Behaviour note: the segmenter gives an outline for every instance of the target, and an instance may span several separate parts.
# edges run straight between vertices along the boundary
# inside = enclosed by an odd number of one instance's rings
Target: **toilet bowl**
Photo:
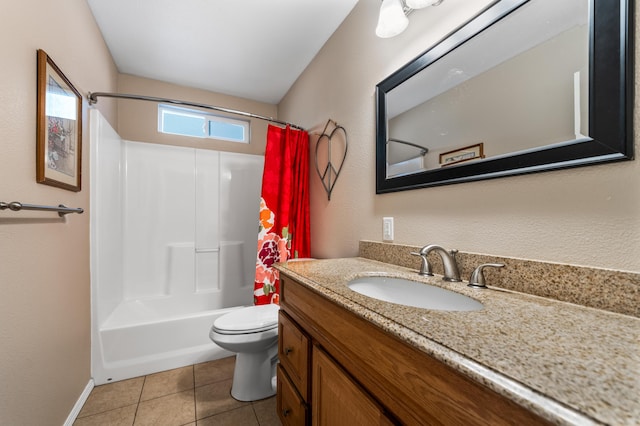
[[[274,376],[276,371],[278,344],[278,315],[279,305],[269,304],[241,308],[221,316],[215,320],[210,332],[210,339],[222,348],[236,353],[236,359],[231,394],[236,399],[240,401],[253,401],[273,396],[276,392]]]

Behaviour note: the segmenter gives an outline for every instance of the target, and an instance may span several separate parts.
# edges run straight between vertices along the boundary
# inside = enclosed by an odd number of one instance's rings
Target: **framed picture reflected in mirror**
[[[482,143],[472,145],[439,154],[439,162],[441,167],[443,167],[473,160],[484,158],[484,144]]]

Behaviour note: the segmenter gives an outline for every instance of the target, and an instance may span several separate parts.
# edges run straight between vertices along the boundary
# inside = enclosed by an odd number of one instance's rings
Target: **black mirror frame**
[[[490,158],[477,162],[390,178],[386,178],[386,146],[387,132],[386,109],[386,94],[392,89],[493,25],[530,0],[502,0],[486,10],[462,27],[376,85],[376,194],[530,173],[633,159],[633,92],[634,56],[633,39],[634,19],[633,0],[591,0],[589,74],[589,134],[590,140],[536,150],[504,157]]]

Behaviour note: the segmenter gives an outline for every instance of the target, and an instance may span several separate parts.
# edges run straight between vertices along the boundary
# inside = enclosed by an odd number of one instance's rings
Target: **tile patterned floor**
[[[73,426],[141,426],[145,425],[162,426],[213,426],[211,425],[282,426],[276,414],[276,404],[275,397],[253,402],[238,402],[230,396],[230,391],[235,361],[234,357],[222,359],[98,386],[94,387]]]

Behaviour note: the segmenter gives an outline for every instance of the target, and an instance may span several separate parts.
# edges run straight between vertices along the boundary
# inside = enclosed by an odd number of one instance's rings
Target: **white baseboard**
[[[94,384],[94,380],[90,379],[88,383],[74,406],[66,420],[63,426],[72,426],[77,417],[95,385]]]

